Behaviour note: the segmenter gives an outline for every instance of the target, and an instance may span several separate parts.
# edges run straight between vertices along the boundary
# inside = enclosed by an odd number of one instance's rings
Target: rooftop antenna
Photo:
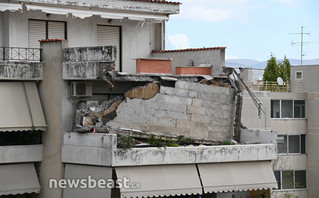
[[[304,42],[303,40],[303,36],[306,35],[310,36],[310,32],[306,33],[304,33],[303,28],[304,28],[302,25],[301,30],[301,32],[299,33],[289,33],[292,34],[300,34],[301,38],[301,42],[293,42],[292,40],[291,44],[292,46],[296,45],[300,45],[301,49],[301,65],[302,67],[302,62],[303,56],[305,56],[303,53],[303,47],[304,45],[308,45],[309,43],[313,43],[311,42]]]

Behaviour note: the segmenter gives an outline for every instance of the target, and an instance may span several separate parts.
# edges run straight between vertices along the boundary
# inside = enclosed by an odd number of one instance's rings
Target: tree
[[[285,83],[290,81],[290,69],[291,65],[289,61],[285,56],[283,61],[277,61],[275,56],[272,53],[271,56],[269,60],[267,61],[267,65],[264,72],[263,77],[263,81],[272,81],[276,82],[278,77],[281,77]]]
[[[276,81],[278,76],[279,76],[279,67],[276,60],[276,57],[271,54],[271,56],[269,60],[267,61],[267,65],[264,72],[263,77],[263,81]]]
[[[289,61],[286,57],[287,56],[285,56],[283,61],[279,63],[278,62],[279,68],[279,77],[281,77],[282,78],[284,82],[290,82],[290,71],[291,65]]]

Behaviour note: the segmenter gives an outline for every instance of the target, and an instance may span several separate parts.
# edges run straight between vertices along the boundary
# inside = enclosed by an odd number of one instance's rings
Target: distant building
[[[318,193],[319,173],[319,161],[317,153],[317,142],[319,139],[319,135],[317,114],[319,113],[318,96],[319,89],[318,85],[319,65],[305,65],[303,66],[291,66],[291,82],[280,85],[276,82],[260,82],[254,85],[250,83],[247,77],[244,78],[253,90],[260,90],[254,92],[262,102],[266,113],[259,120],[256,115],[258,110],[252,106],[252,102],[248,95],[244,94],[243,115],[243,125],[249,128],[260,129],[269,129],[277,131],[278,135],[277,142],[278,148],[278,158],[273,165],[276,177],[278,181],[278,190],[272,190],[272,196],[277,197],[281,197],[286,193],[303,198],[310,197],[308,198],[316,197]],[[249,72],[249,69],[242,74]]]

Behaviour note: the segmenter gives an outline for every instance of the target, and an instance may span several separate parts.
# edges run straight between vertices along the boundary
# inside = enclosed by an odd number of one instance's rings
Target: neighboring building
[[[240,144],[228,145],[240,127],[240,107],[238,91],[233,81],[222,74],[222,67],[225,61],[225,47],[208,48],[166,51],[164,45],[165,20],[172,14],[179,13],[179,3],[160,0],[141,0],[79,1],[28,0],[0,3],[0,43],[1,47],[0,78],[0,87],[5,94],[1,94],[2,109],[5,109],[0,127],[0,131],[15,131],[25,137],[25,131],[40,131],[34,139],[27,137],[20,141],[10,134],[10,141],[21,146],[0,145],[1,161],[0,196],[57,198],[84,197],[145,197],[149,196],[196,197],[200,195],[219,198],[232,196],[243,197],[270,197],[270,189],[276,187],[276,180],[270,163],[277,158],[275,141],[276,133],[268,130],[263,131],[264,137],[253,131],[243,130]],[[183,135],[195,145],[161,148],[152,147],[124,149],[118,148],[121,137],[132,134],[138,140],[155,136],[174,141]],[[117,179],[127,177],[132,181],[130,188],[59,188],[67,185],[67,179],[84,179],[90,176],[94,179]],[[7,132],[0,135],[6,136]]]
[[[317,151],[318,149],[319,132],[317,115],[319,111],[318,83],[319,65],[311,65],[307,66],[291,66],[291,82],[281,85],[276,83],[267,85],[262,83],[249,86],[254,90],[271,90],[254,92],[257,96],[262,101],[266,114],[259,119],[256,115],[258,110],[251,105],[252,101],[244,93],[243,116],[243,125],[250,128],[261,129],[270,129],[278,132],[277,145],[278,143],[278,158],[273,165],[275,173],[278,183],[279,189],[272,192],[272,196],[277,197],[281,197],[286,193],[303,198],[310,197],[308,198],[317,197],[318,192],[319,174],[319,163]],[[242,74],[249,73],[249,69]],[[245,77],[245,82],[250,79]]]

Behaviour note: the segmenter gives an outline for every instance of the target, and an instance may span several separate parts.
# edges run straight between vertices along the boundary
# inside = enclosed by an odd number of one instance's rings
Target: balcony
[[[272,160],[277,158],[276,146],[273,144],[258,144],[236,145],[204,146],[188,146],[159,148],[155,147],[143,148],[134,148],[127,150],[117,149],[117,137],[115,134],[93,133],[84,133],[66,132],[64,135],[62,151],[62,161],[65,163],[84,164],[88,165],[107,166],[134,166],[149,165],[172,164],[183,164],[206,163],[236,162],[241,161],[255,161]]]
[[[30,80],[43,80],[43,71],[42,54],[42,50],[38,48],[29,48],[7,47],[0,47],[0,80],[23,80],[21,81]]]
[[[39,145],[20,145],[0,146],[0,164],[15,163],[38,162],[42,161],[43,146],[42,144],[37,144]]]

